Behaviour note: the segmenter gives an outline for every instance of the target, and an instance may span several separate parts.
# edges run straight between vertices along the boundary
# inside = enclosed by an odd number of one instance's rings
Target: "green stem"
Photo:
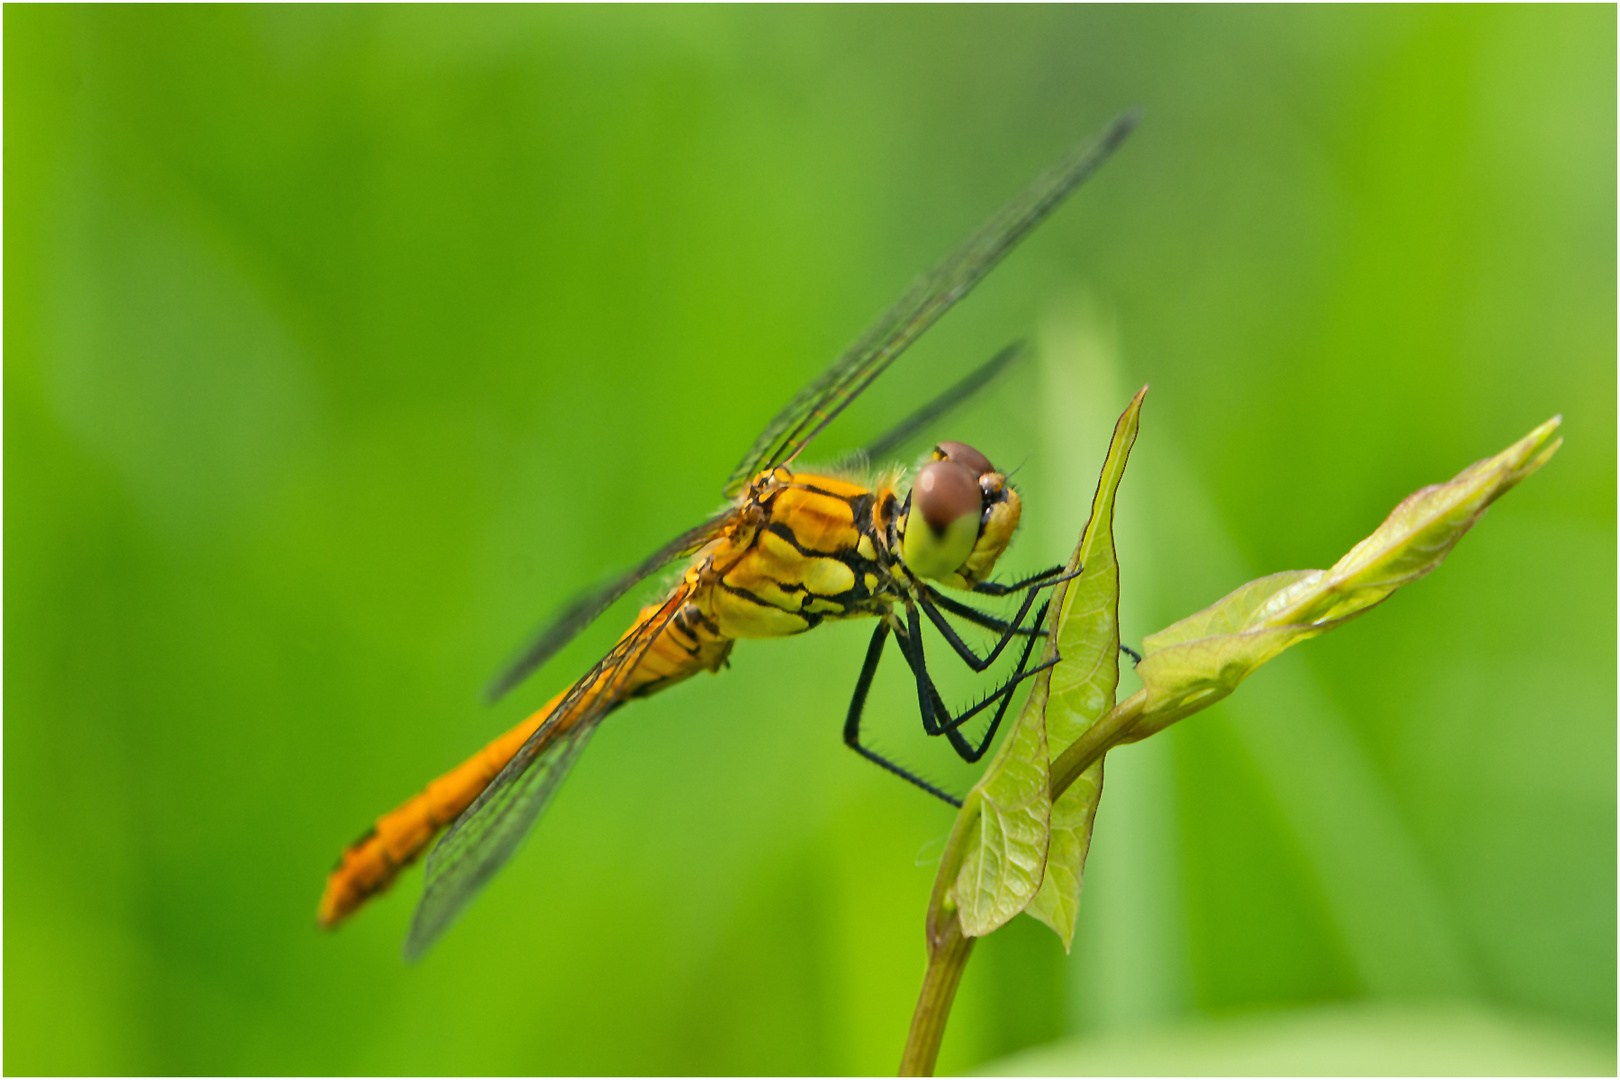
[[[1145,708],[1147,696],[1143,689],[1117,705],[1088,729],[1052,763],[1050,774],[1051,799],[1055,802],[1074,781],[1109,750],[1129,736]]]
[[[927,922],[929,960],[899,1070],[901,1076],[932,1076],[956,991],[976,939],[963,935],[955,907],[947,898],[951,869],[958,860],[951,857],[959,849],[968,815],[962,815],[953,831],[930,904]],[[1122,702],[1106,714],[1051,764],[1051,796],[1054,801],[1086,770],[1114,746],[1128,737],[1147,703],[1144,690]]]
[[[931,935],[928,965],[899,1070],[899,1076],[932,1076],[952,1004],[975,939],[963,935],[957,914],[953,911],[942,920],[943,925]]]

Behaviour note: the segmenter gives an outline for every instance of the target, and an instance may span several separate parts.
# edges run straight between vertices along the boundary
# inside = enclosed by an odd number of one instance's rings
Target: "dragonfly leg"
[[[1061,577],[1065,568],[1060,565],[1048,569],[1017,582],[1007,585],[990,582],[981,582],[973,586],[971,591],[983,595],[1002,597],[1013,594],[1033,585],[1056,584],[1078,574],[1078,569],[1073,573]]]
[[[979,744],[970,755],[963,755],[958,747],[958,754],[971,764],[981,759],[990,746],[1012,700],[1014,690],[1021,681],[1057,664],[1057,658],[1046,661],[1032,669],[1028,669],[1028,663],[1035,641],[1031,637],[1026,643],[1015,674],[999,689],[973,708],[966,711],[952,723],[958,724],[985,707],[993,700],[1000,696],[1000,703]],[[1044,617],[1048,605],[1044,603],[1036,621]]]
[[[959,809],[961,801],[865,746],[860,741],[860,724],[869,690],[885,648],[890,629],[886,620],[881,619],[871,641],[850,705],[844,728],[844,740],[848,746],[869,761]]]
[[[1011,629],[1013,633],[1037,636],[1047,636],[1047,630],[1037,627],[1023,628],[966,604],[959,602],[923,583],[922,587],[929,599],[940,608],[978,626],[1004,633]]]
[[[986,656],[981,659],[977,654],[960,636],[940,612],[926,592],[919,592],[917,603],[964,663],[976,672],[982,673],[991,666],[1014,637],[1033,604],[1038,591],[1032,588],[1027,593],[1020,608],[1011,625],[1005,630]]]
[[[1119,650],[1132,658],[1133,664],[1139,664],[1143,661],[1143,655],[1130,647],[1120,644]]]
[[[1012,696],[1020,683],[1057,663],[1056,656],[1030,669],[1028,663],[1036,639],[1028,638],[1017,669],[1007,681],[983,700],[954,717],[949,714],[928,674],[922,646],[920,621],[915,607],[908,607],[908,632],[898,638],[898,643],[917,680],[920,707],[925,733],[931,736],[945,735],[960,758],[971,764],[980,760],[989,747],[1010,704]],[[978,746],[974,746],[960,731],[962,725],[999,700],[998,708]],[[1043,604],[1037,623],[1045,614],[1048,604]]]
[[[1041,589],[1064,582],[1078,575],[1079,570],[1062,575],[1063,567],[1058,567],[1059,576],[1042,575],[1033,580],[1035,584],[1028,584],[1024,599],[1015,618],[986,656],[981,659],[950,625],[935,605],[944,598],[926,586],[920,592],[917,602],[963,661],[976,672],[983,672],[991,666],[1017,633]],[[1038,626],[1042,620],[1038,617],[1034,624]]]

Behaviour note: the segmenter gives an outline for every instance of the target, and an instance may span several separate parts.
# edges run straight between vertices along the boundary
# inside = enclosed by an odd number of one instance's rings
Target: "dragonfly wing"
[[[478,800],[457,822],[467,821],[468,829],[447,835],[431,853],[427,862],[425,891],[416,909],[403,950],[406,961],[414,962],[423,956],[487,882],[505,863],[559,787],[602,718],[598,717],[574,725],[569,731],[558,736],[518,774],[513,773],[516,757],[486,793],[494,798]]]
[[[912,343],[982,279],[1018,243],[1041,222],[1112,153],[1134,127],[1139,116],[1134,109],[1115,120],[1097,139],[1076,149],[1071,155],[1015,198],[934,269],[921,278],[843,356],[790,402],[762,433],[726,483],[725,493],[729,498],[741,492],[759,472],[788,462]]]
[[[656,637],[679,610],[690,589],[683,585],[568,691],[549,716],[468,809],[452,825],[427,858],[423,892],[403,949],[407,961],[419,959],[511,856],[554,795],[603,718],[622,700],[620,689]]]
[[[1025,346],[1024,342],[1015,342],[1005,348],[934,399],[903,420],[888,432],[858,452],[867,462],[875,462],[888,458],[902,445],[937,419],[977,393],[1023,353]]]
[[[578,596],[559,614],[537,632],[526,646],[508,662],[486,686],[484,694],[487,703],[497,701],[564,647],[586,626],[636,585],[674,560],[692,555],[723,532],[736,515],[735,508],[728,508],[696,527],[681,534],[655,551],[633,569]]]

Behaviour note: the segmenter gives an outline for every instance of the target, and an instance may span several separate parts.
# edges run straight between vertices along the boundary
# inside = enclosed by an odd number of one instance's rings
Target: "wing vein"
[[[547,805],[603,717],[623,700],[623,686],[656,638],[683,605],[692,588],[682,582],[652,615],[614,646],[605,657],[570,688],[547,717],[488,786],[442,837],[427,859],[424,888],[404,946],[405,959],[413,961],[425,953],[495,873],[503,867]]]
[[[728,498],[737,495],[758,473],[790,462],[896,358],[964,296],[1073,191],[1118,147],[1138,122],[1136,109],[1119,116],[1099,137],[1077,148],[1060,164],[1036,180],[931,271],[925,274],[848,349],[831,367],[796,396],[765,429],[731,475],[724,490]]]

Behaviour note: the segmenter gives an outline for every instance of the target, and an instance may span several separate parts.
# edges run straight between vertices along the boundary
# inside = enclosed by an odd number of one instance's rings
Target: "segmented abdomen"
[[[330,928],[360,909],[367,900],[389,888],[402,870],[426,852],[437,833],[464,812],[535,732],[548,722],[567,690],[395,809],[379,817],[372,828],[346,850],[330,875],[317,912],[321,927]],[[678,615],[657,634],[630,674],[615,691],[618,701],[649,695],[703,670],[715,670],[723,663],[733,643]],[[645,607],[621,640],[628,637],[665,606],[662,602]],[[584,711],[585,701],[567,714],[576,717]],[[556,724],[557,735],[568,723],[565,716]],[[607,686],[612,680],[604,674],[597,685]]]

